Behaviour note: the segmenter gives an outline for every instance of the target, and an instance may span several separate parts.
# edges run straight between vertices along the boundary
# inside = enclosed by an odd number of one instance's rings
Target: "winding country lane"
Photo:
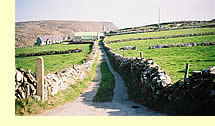
[[[72,102],[67,103],[54,109],[46,111],[40,114],[37,114],[37,116],[162,116],[165,114],[156,113],[149,110],[145,107],[141,105],[136,104],[133,102],[128,100],[127,89],[122,78],[121,77],[112,67],[104,51],[100,45],[99,47],[99,62],[97,68],[97,73],[96,77],[92,83],[84,93],[75,100]],[[101,81],[101,76],[100,65],[102,61],[102,60],[106,60],[109,68],[113,75],[114,75],[115,81],[115,85],[114,94],[112,102],[106,102],[102,103],[96,102],[92,102],[92,100],[96,93],[98,88]],[[140,106],[137,108],[132,108],[132,106]]]

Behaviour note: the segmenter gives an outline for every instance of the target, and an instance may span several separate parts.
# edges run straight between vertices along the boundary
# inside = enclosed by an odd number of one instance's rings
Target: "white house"
[[[98,33],[98,39],[104,39],[105,36],[104,33]]]
[[[45,36],[38,36],[36,42],[37,40],[37,45],[49,45],[57,43],[59,43],[63,42],[63,37],[62,37],[58,35],[49,35]]]

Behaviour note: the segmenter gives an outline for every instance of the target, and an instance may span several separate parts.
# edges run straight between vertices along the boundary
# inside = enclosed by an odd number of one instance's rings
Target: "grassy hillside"
[[[123,39],[138,38],[156,37],[166,36],[177,35],[187,34],[194,33],[200,33],[215,32],[215,28],[195,28],[193,29],[187,29],[171,30],[165,31],[155,32],[139,33],[135,34],[131,34],[119,35],[111,36],[105,39],[105,41],[119,40]]]
[[[84,48],[84,51],[79,53],[62,54],[56,55],[47,55],[43,56],[44,62],[44,64],[45,74],[51,72],[57,72],[66,67],[72,66],[74,64],[82,64],[82,63],[88,56],[91,50],[91,45],[89,44],[81,44],[75,45],[77,44],[71,45],[55,44],[57,45],[41,46],[43,47],[28,48],[16,49],[16,54],[21,53],[27,53],[40,51],[45,50],[47,51],[52,50],[66,50],[74,48]],[[39,56],[33,56],[31,57],[23,57],[15,58],[15,63],[17,68],[31,69],[33,73],[34,72],[36,71],[36,58]]]
[[[113,48],[118,53],[123,54],[121,53],[123,52],[118,50],[119,47],[128,46],[136,46],[137,44],[137,50],[129,50],[125,52],[125,57],[139,56],[140,51],[144,52],[143,53],[143,57],[146,58],[151,58],[155,59],[155,62],[163,68],[168,74],[174,82],[178,80],[183,78],[184,74],[185,65],[186,63],[190,63],[191,64],[190,68],[190,72],[194,70],[201,70],[211,66],[215,66],[215,46],[210,46],[188,47],[171,48],[153,49],[148,49],[149,44],[152,45],[161,44],[182,43],[196,42],[199,43],[207,41],[215,41],[215,36],[209,35],[205,36],[187,37],[176,38],[164,39],[144,40],[131,41],[120,43],[112,43],[108,45]]]
[[[117,28],[113,23],[109,22],[103,22],[83,21],[68,21],[50,20],[46,20],[42,21],[36,21],[20,22],[16,22],[15,25],[15,45],[16,47],[23,46],[31,46],[35,43],[36,39],[37,36],[50,35],[59,35],[66,36],[70,35],[70,36],[74,34],[74,32],[101,32],[103,31],[103,27],[104,25],[107,30],[116,30]]]

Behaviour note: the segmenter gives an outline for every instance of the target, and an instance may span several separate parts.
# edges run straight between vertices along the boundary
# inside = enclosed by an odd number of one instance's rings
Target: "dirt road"
[[[97,69],[97,73],[96,78],[84,93],[75,100],[51,110],[46,111],[40,114],[37,114],[37,116],[162,116],[165,114],[156,113],[149,110],[145,107],[141,105],[136,104],[133,102],[128,100],[127,89],[122,78],[121,77],[112,67],[105,53],[101,47],[100,45],[99,47],[99,63]],[[109,68],[112,73],[113,73],[115,80],[115,85],[114,94],[112,102],[98,103],[100,102],[92,102],[92,99],[95,95],[99,86],[99,84],[101,81],[101,77],[100,64],[102,60],[106,60]],[[136,106],[135,108],[133,107]]]

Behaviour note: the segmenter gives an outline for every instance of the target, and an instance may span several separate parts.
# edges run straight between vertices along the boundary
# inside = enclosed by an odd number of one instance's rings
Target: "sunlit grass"
[[[165,31],[153,32],[143,33],[131,34],[119,35],[111,36],[106,38],[105,41],[119,40],[123,39],[138,38],[156,37],[166,36],[177,35],[187,34],[194,33],[200,33],[215,32],[215,28],[196,28],[192,29],[187,29],[171,30]]]
[[[73,48],[84,48],[84,51],[79,53],[60,54],[56,55],[46,55],[42,56],[44,60],[44,64],[45,74],[51,72],[57,72],[61,70],[63,68],[71,66],[74,64],[82,64],[83,62],[88,56],[91,50],[91,45],[89,44],[82,44],[68,45],[56,44],[57,45],[38,47],[35,48],[37,49],[32,48],[33,50],[32,52],[31,48],[23,48],[22,51],[17,51],[20,53],[26,52],[25,53],[46,51],[55,50],[67,50]],[[17,68],[31,69],[33,73],[34,72],[36,71],[36,58],[39,56],[33,56],[31,57],[21,57],[15,58],[15,63]],[[57,46],[59,45],[59,47]]]
[[[130,41],[128,42],[115,43],[109,44],[109,46],[122,55],[122,51],[117,50],[120,47],[132,45],[130,46],[136,46],[137,44],[137,50],[129,50],[125,52],[125,57],[139,56],[140,51],[144,52],[143,53],[143,57],[146,58],[151,58],[155,59],[155,62],[159,65],[166,71],[173,81],[174,82],[184,77],[185,64],[188,63],[191,65],[190,68],[190,72],[196,70],[202,70],[209,67],[214,66],[215,66],[215,46],[209,46],[187,47],[168,48],[156,49],[148,49],[149,43],[150,45],[161,44],[182,43],[196,42],[198,43],[208,41],[215,41],[215,37],[213,36],[200,36],[196,37],[186,37],[170,39],[160,39],[147,41],[147,40]]]

